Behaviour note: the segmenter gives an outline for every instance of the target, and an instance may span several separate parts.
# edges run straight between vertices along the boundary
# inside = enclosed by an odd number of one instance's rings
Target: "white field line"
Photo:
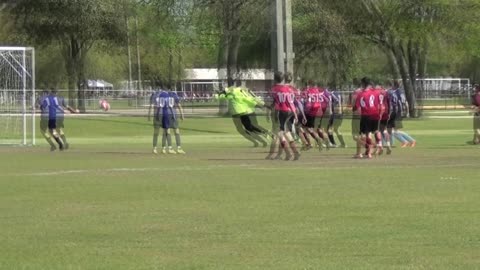
[[[259,166],[255,164],[248,164],[214,165],[193,167],[191,166],[184,166],[165,168],[123,168],[101,169],[66,170],[43,172],[39,172],[20,174],[11,174],[11,176],[49,176],[72,175],[87,174],[92,173],[96,174],[103,173],[110,173],[121,172],[125,173],[148,172],[177,171],[207,171],[224,168],[243,168],[249,170],[273,171],[298,169],[305,170],[326,170],[321,166],[325,166],[325,164],[320,162],[315,162],[305,163],[300,161],[296,162],[285,163],[285,161],[272,161],[272,164],[278,164],[278,167],[273,167]],[[420,165],[413,165],[409,164],[394,166],[396,165],[390,165],[386,166],[380,165],[381,168],[386,169],[418,169],[441,168],[451,168],[474,167],[478,167],[478,163],[465,163],[461,164],[442,164]],[[328,170],[344,170],[349,169],[353,170],[366,168],[365,164],[369,160],[358,160],[359,165],[331,167],[328,167]],[[297,166],[292,165],[309,165],[309,167]],[[372,164],[378,169],[379,164]],[[316,165],[319,167],[313,167],[310,165]]]

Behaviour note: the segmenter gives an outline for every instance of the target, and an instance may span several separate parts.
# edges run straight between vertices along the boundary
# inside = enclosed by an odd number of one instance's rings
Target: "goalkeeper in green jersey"
[[[230,114],[232,115],[232,119],[237,131],[246,139],[253,143],[255,148],[261,145],[265,148],[268,144],[264,136],[268,136],[269,131],[259,126],[256,119],[255,110],[257,106],[261,107],[264,106],[264,102],[247,89],[239,86],[235,86],[233,80],[229,78],[228,83],[228,87],[217,96],[220,99],[224,99],[228,101]]]

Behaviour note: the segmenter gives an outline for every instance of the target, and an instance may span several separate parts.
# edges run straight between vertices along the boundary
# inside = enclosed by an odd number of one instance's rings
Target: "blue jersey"
[[[41,107],[43,113],[44,109],[46,114],[48,111],[48,119],[51,120],[56,120],[58,111],[62,109],[61,108],[58,99],[55,95],[48,95],[43,99]]]
[[[401,90],[399,89],[392,89],[388,90],[388,96],[390,112],[398,115],[402,115],[403,110],[404,96]]]
[[[152,103],[155,107],[156,113],[157,116],[162,115],[162,117],[167,117],[171,116],[176,117],[176,112],[175,107],[179,102],[179,98],[177,94],[173,92],[170,92],[162,90],[155,93],[156,94],[152,97],[153,101]]]
[[[47,105],[46,100],[48,96],[49,95],[43,95],[39,98],[38,102],[41,113],[41,118],[46,119],[49,117],[49,109]]]
[[[342,98],[341,93],[334,90],[334,91],[329,92],[331,93],[331,105],[332,113],[335,114],[341,114],[342,112],[341,108],[342,104]]]

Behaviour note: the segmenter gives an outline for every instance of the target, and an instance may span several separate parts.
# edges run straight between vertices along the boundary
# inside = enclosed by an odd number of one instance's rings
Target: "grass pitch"
[[[306,152],[298,162],[265,161],[266,149],[252,148],[235,132],[230,119],[216,118],[188,119],[182,123],[184,149],[189,153],[185,156],[151,155],[151,125],[143,118],[100,117],[67,119],[67,134],[72,147],[70,151],[50,153],[45,142],[39,138],[40,146],[31,148],[0,148],[0,269],[286,269],[479,269],[480,257],[479,147],[466,144],[472,138],[471,119],[439,120],[420,120],[405,122],[405,129],[418,140],[418,147],[413,149],[394,149],[393,155],[370,160],[352,160],[353,148]],[[344,132],[350,145],[349,121],[345,121]]]

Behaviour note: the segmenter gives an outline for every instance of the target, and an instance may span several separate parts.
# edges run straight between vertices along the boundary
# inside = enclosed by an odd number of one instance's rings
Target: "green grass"
[[[353,149],[333,149],[329,152],[307,152],[299,162],[265,161],[265,149],[253,149],[235,133],[230,119],[219,118],[189,119],[182,123],[185,156],[152,156],[151,151],[151,125],[143,118],[104,117],[67,119],[67,132],[72,147],[70,151],[50,153],[46,144],[39,138],[40,146],[31,148],[0,148],[0,269],[286,269],[477,269],[480,264],[480,210],[478,171],[479,147],[466,144],[471,138],[471,119],[439,120],[418,120],[405,122],[405,130],[417,138],[419,145],[414,149],[396,149],[393,155],[370,160],[352,160]],[[349,135],[349,123],[345,122],[343,131]]]

